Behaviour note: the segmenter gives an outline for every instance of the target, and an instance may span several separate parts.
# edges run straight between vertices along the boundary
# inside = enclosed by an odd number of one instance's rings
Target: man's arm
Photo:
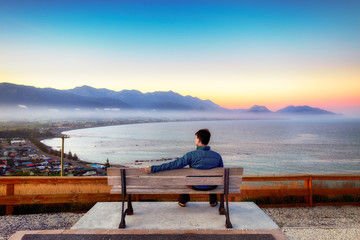
[[[182,168],[190,164],[191,158],[192,160],[191,153],[188,153],[183,156],[183,157],[168,163],[165,163],[160,165],[152,166],[148,166],[144,168],[140,168],[140,171],[146,173],[155,173],[161,171],[177,169]]]
[[[186,166],[190,163],[191,159],[191,155],[192,154],[188,153],[183,156],[183,157],[168,163],[160,164],[162,165],[151,166],[151,173],[155,173],[161,171],[178,169],[182,168]]]
[[[148,174],[157,172],[161,171],[177,169],[182,168],[189,164],[189,163],[186,157],[185,156],[183,157],[178,159],[171,162],[162,164],[160,165],[152,166],[148,166],[144,168],[140,168],[140,171]]]

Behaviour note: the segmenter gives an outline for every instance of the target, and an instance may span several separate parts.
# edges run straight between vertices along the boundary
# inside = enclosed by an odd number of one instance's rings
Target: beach
[[[280,227],[282,232],[287,236],[289,240],[315,239],[320,240],[324,239],[328,240],[351,239],[360,239],[360,206],[318,206],[316,207],[288,208],[263,208],[262,210]],[[11,235],[18,231],[31,230],[70,229],[85,213],[57,213],[55,214],[36,214],[28,215],[0,216],[0,240],[5,240],[9,239]]]

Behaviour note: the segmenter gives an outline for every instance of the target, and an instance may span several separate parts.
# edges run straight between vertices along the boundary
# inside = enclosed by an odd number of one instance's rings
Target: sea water
[[[108,158],[111,164],[120,164],[134,167],[136,161],[150,160],[181,157],[187,152],[195,149],[195,132],[202,128],[208,128],[211,132],[212,136],[209,144],[212,150],[219,152],[222,156],[225,166],[231,167],[242,166],[246,175],[278,174],[360,174],[360,121],[352,120],[265,120],[224,120],[220,121],[167,122],[124,125],[71,130],[63,133],[70,136],[65,142],[65,153],[70,151],[77,154],[79,158],[90,162],[105,163]],[[42,141],[55,149],[61,149],[61,139],[55,138]],[[142,166],[154,164],[159,164],[163,162],[144,162]]]

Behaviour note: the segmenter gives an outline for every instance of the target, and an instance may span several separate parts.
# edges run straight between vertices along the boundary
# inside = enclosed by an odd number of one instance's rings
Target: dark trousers
[[[180,194],[179,197],[179,202],[183,204],[188,203],[186,202],[190,201],[190,195],[188,194]],[[209,194],[209,200],[210,204],[217,202],[217,194]],[[189,188],[200,191],[205,191],[214,189],[218,186],[209,186],[209,188],[207,189],[201,189],[197,188],[194,186],[189,186]]]

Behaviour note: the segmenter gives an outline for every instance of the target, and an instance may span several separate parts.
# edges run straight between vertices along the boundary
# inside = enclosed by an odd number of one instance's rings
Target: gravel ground
[[[4,216],[0,216],[0,240],[6,240],[13,234],[18,231],[25,230],[36,230],[67,229],[71,228],[84,214],[68,213],[60,213],[58,214],[36,214],[24,215]]]
[[[286,236],[291,240],[306,239],[306,240],[313,239],[320,240],[324,239],[329,240],[349,239],[353,240],[360,239],[360,207],[352,206],[340,206],[338,207],[330,206],[324,207],[302,208],[266,208],[262,210],[276,222]],[[6,240],[17,231],[24,230],[66,229],[70,228],[85,214],[67,213],[61,213],[59,214],[40,214],[28,215],[6,216],[0,216],[0,240]]]
[[[351,240],[360,240],[360,207],[354,206],[325,206],[327,207],[287,208],[271,208],[263,209],[266,214],[279,226],[284,234],[291,240],[310,239],[323,240],[338,240],[342,239]]]

